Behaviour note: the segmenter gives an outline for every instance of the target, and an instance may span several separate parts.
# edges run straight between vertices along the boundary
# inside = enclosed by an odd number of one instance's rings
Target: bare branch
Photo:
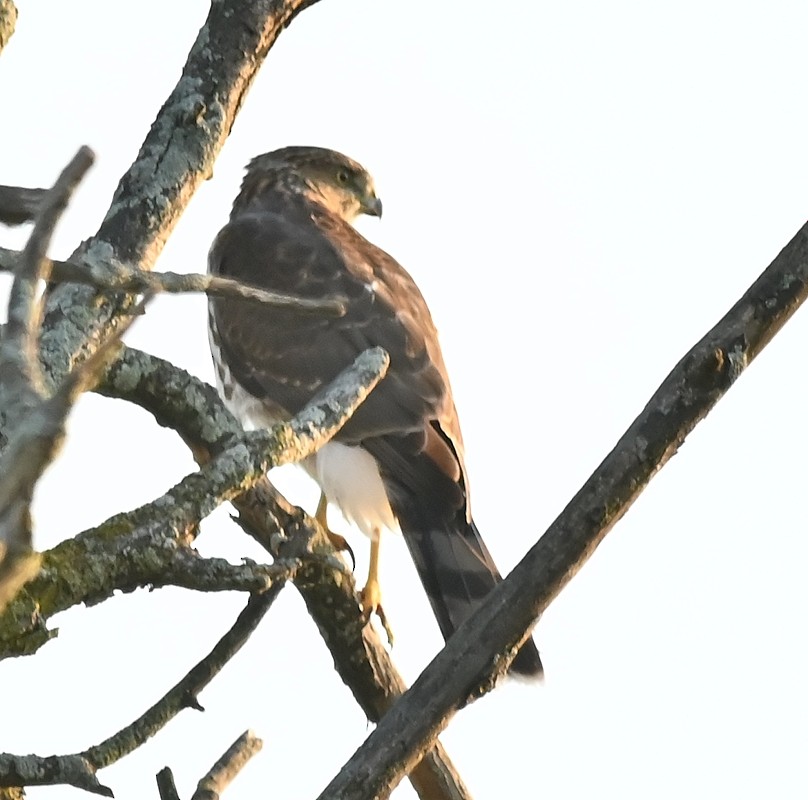
[[[35,755],[19,756],[0,753],[0,787],[19,787],[41,785],[66,784],[108,797],[113,797],[112,791],[98,782],[96,771],[118,761],[146,742],[181,711],[187,708],[202,709],[197,699],[199,694],[235,655],[247,641],[271,606],[283,586],[283,581],[271,586],[266,592],[253,595],[233,625],[208,654],[156,703],[135,721],[101,743],[78,754],[43,758]]]
[[[8,225],[19,225],[34,219],[48,190],[0,185],[0,223]],[[4,0],[0,0],[0,26],[2,26],[2,19]],[[0,40],[0,50],[3,44]]]
[[[181,800],[176,787],[173,774],[169,767],[165,767],[157,773],[156,780],[158,787],[158,792],[161,800]]]
[[[592,554],[602,540],[697,425],[808,296],[808,226],[807,222],[739,301],[676,365],[635,421],[557,519],[510,574],[461,627],[320,796],[319,800],[386,797],[471,696],[486,692],[501,675],[543,611]]]
[[[128,726],[99,744],[89,748],[79,755],[97,770],[114,763],[140,746],[185,708],[201,709],[197,698],[200,693],[245,644],[267,612],[282,588],[282,584],[275,584],[266,592],[252,596],[234,624],[217,643],[212,650],[154,705]]]
[[[251,535],[274,555],[300,563],[295,582],[333,655],[336,669],[370,720],[377,723],[407,686],[396,670],[385,647],[371,626],[366,625],[358,604],[353,579],[338,560],[317,523],[300,509],[292,506],[264,478],[233,502],[239,512],[239,521]],[[160,424],[177,430],[202,464],[227,447],[232,437],[241,431],[241,426],[227,411],[213,388],[171,364],[148,354],[127,347],[108,372],[104,382],[97,389],[105,394],[135,402],[153,414]],[[409,776],[420,797],[432,800],[468,800],[470,795],[440,743],[436,744]]]
[[[206,274],[183,274],[172,272],[149,272],[114,261],[102,263],[79,258],[75,261],[51,261],[51,281],[56,283],[69,282],[87,285],[108,294],[120,292],[139,294],[146,292],[155,293],[191,293],[202,292],[208,295],[240,299],[259,303],[280,309],[289,309],[303,313],[314,312],[341,316],[344,312],[344,302],[337,299],[316,300],[277,293],[232,279]],[[0,247],[0,271],[15,271],[22,257],[22,252]]]
[[[30,505],[35,484],[60,448],[64,437],[64,424],[68,414],[79,394],[93,384],[116,351],[120,338],[128,327],[126,322],[89,358],[68,374],[53,397],[39,401],[18,424],[10,444],[0,456],[0,614],[17,594],[23,585],[34,578],[41,566],[41,555],[31,552],[31,534]],[[43,618],[37,614],[32,620],[42,623]]]
[[[0,398],[7,423],[14,431],[10,446],[0,458],[0,612],[39,568],[39,557],[32,552],[30,505],[35,483],[58,449],[62,437],[64,417],[69,407],[59,408],[43,399],[42,379],[39,367],[37,341],[42,315],[42,304],[37,294],[39,282],[48,276],[47,248],[57,221],[79,181],[92,164],[93,156],[87,148],[81,148],[61,174],[52,188],[44,197],[37,221],[22,254],[11,290],[7,322],[0,340]]]
[[[168,585],[204,592],[233,591],[259,592],[283,582],[295,576],[299,566],[292,560],[279,561],[271,566],[249,562],[235,565],[219,558],[202,558],[182,541],[171,537],[170,523],[166,528],[156,524],[133,528],[128,515],[118,515],[98,527],[63,542],[43,554],[41,570],[0,616],[0,659],[32,653],[56,635],[57,631],[48,629],[47,623],[54,614],[81,603],[95,604],[111,596],[116,590],[131,591],[143,587],[161,588]]]
[[[229,785],[252,757],[261,750],[263,743],[252,731],[247,730],[232,744],[206,775],[199,782],[196,790],[192,796],[192,800],[219,800],[220,795]]]
[[[311,0],[221,0],[211,4],[209,15],[188,55],[180,80],[162,106],[132,166],[120,180],[111,205],[96,236],[80,250],[91,261],[108,262],[112,259],[149,270],[197,187],[212,174],[213,163],[229,133],[237,113],[261,63],[283,29],[303,9],[313,4]],[[126,295],[91,303],[91,289],[65,283],[55,288],[50,297],[41,346],[48,377],[57,384],[74,363],[83,359],[95,348],[103,330],[115,324],[115,316],[132,301]]]
[[[229,438],[223,451],[197,472],[186,477],[162,497],[133,511],[118,515],[99,526],[60,544],[45,554],[41,573],[0,618],[0,657],[32,652],[52,637],[45,624],[48,617],[79,602],[97,601],[109,596],[115,589],[130,590],[146,584],[159,585],[178,579],[177,554],[192,536],[197,523],[225,501],[231,500],[263,478],[269,468],[301,460],[325,443],[344,423],[384,373],[389,360],[385,352],[375,348],[360,355],[325,392],[311,402],[295,418],[268,431],[256,431]],[[95,566],[91,571],[85,568],[87,562]]]
[[[42,757],[34,755],[18,756],[10,754],[0,754],[0,787],[17,787],[62,784],[70,785],[104,797],[113,797],[112,791],[107,787],[100,784],[95,774],[95,770],[85,758],[75,755]]]
[[[42,396],[37,353],[37,336],[41,325],[42,309],[37,293],[38,282],[48,278],[50,263],[46,253],[56,224],[77,184],[92,164],[94,157],[89,148],[82,147],[64,169],[51,190],[45,193],[37,221],[19,260],[9,299],[8,318],[0,348],[0,377],[9,396],[18,396],[23,410],[31,403],[33,398]]]

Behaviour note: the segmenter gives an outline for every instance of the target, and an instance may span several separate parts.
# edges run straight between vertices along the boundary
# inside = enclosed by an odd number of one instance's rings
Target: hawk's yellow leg
[[[376,536],[371,542],[369,569],[367,582],[360,594],[360,599],[363,612],[366,619],[370,618],[371,614],[375,613],[384,628],[389,643],[392,647],[394,639],[392,631],[389,625],[381,603],[381,590],[379,576],[379,557],[381,533],[377,531]]]
[[[351,559],[353,570],[355,567],[355,558],[352,549],[344,537],[331,531],[328,526],[327,519],[327,507],[328,503],[325,494],[321,492],[317,508],[315,514],[315,519],[325,532],[330,542],[335,549],[340,552],[347,552]]]

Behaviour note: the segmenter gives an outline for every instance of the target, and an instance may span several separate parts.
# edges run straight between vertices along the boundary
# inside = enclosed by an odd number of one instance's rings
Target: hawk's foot
[[[315,514],[315,518],[318,523],[324,530],[332,546],[339,552],[347,552],[350,557],[351,563],[351,569],[354,570],[356,565],[355,557],[352,549],[344,537],[331,531],[328,526],[327,519],[327,498],[322,491]]]
[[[366,585],[360,592],[360,603],[365,621],[368,622],[373,614],[376,615],[384,630],[389,644],[392,648],[394,641],[394,636],[381,603],[381,588],[378,580],[370,576]]]

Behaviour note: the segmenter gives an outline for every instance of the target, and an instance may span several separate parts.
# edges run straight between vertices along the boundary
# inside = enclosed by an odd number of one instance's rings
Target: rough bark
[[[542,612],[572,578],[664,464],[808,296],[808,226],[807,222],[730,311],[680,360],[614,448],[537,543],[502,583],[493,590],[478,611],[464,623],[403,697],[394,706],[321,795],[319,800],[354,800],[386,797],[432,743],[460,707],[494,685]]]

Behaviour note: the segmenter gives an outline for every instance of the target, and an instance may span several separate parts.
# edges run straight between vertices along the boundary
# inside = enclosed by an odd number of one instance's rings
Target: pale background
[[[509,570],[567,503],[681,355],[721,316],[808,216],[807,8],[803,2],[503,2],[331,0],[304,12],[281,37],[249,95],[211,180],[197,194],[158,263],[160,270],[201,271],[210,240],[226,216],[248,158],[290,143],[332,146],[361,161],[376,177],[386,216],[360,228],[407,266],[423,289],[441,332],[464,430],[477,520],[503,570]],[[442,740],[477,798],[801,798],[808,795],[805,612],[808,313],[800,312],[693,435],[541,620],[536,633],[548,674],[544,688],[507,685],[455,718]],[[99,159],[60,227],[52,253],[65,256],[98,226],[120,175],[131,162],[207,13],[207,2],[20,1],[18,30],[0,59],[0,183],[48,186],[80,144],[93,146]],[[170,764],[183,798],[228,744],[249,726],[266,742],[225,797],[314,798],[370,731],[292,588],[287,589],[249,644],[200,697],[207,713],[185,712],[146,746],[99,776],[124,800],[157,796],[153,774]],[[166,590],[129,595],[59,616],[60,637],[33,656],[0,665],[0,751],[47,754],[80,751],[131,721],[186,672],[229,627],[245,598]],[[36,544],[40,549],[158,495],[194,468],[180,441],[138,409],[90,395],[72,415],[69,444],[36,493]],[[411,681],[442,643],[401,540],[384,549],[385,605],[398,637],[393,658]],[[162,298],[127,339],[211,381],[203,298]],[[220,510],[205,527],[199,550],[233,559],[261,554]],[[77,797],[79,791],[62,787],[28,791],[35,800]],[[285,478],[293,499],[310,504],[315,496],[296,477]],[[18,233],[0,229],[3,244],[21,244]]]

